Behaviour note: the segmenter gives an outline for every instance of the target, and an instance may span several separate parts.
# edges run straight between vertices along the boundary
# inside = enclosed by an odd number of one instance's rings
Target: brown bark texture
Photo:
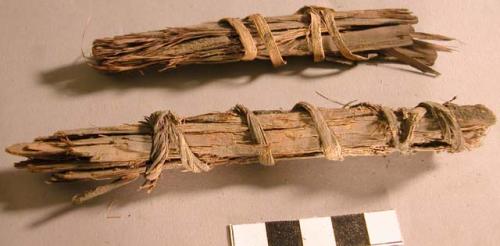
[[[200,172],[208,171],[217,166],[226,165],[260,163],[271,167],[281,160],[325,157],[330,160],[339,160],[351,156],[384,156],[394,152],[400,152],[405,154],[422,151],[440,151],[457,152],[478,147],[488,128],[495,123],[495,115],[483,105],[468,105],[460,106],[449,102],[442,104],[431,102],[424,102],[413,108],[392,109],[378,105],[366,103],[338,108],[318,108],[306,102],[300,102],[291,111],[275,110],[252,111],[240,104],[228,111],[181,118],[170,111],[155,112],[139,123],[105,127],[59,131],[49,136],[36,138],[33,142],[16,144],[5,149],[8,153],[24,156],[27,160],[16,163],[16,167],[35,172],[51,174],[50,182],[63,182],[81,180],[111,180],[110,183],[74,197],[74,202],[79,203],[115,189],[144,176],[145,180],[142,188],[150,190],[154,187],[162,171],[170,169],[181,169],[185,171]]]
[[[93,40],[92,55],[88,61],[89,65],[99,70],[107,72],[119,72],[137,70],[153,67],[165,70],[191,64],[210,64],[249,61],[256,59],[269,60],[276,67],[287,64],[284,57],[295,56],[312,56],[315,62],[328,61],[351,65],[361,61],[383,62],[388,61],[406,64],[416,68],[423,72],[435,75],[440,74],[431,67],[437,58],[437,51],[451,51],[450,48],[428,41],[448,41],[453,39],[441,35],[416,32],[412,26],[419,21],[408,9],[387,9],[340,11],[322,7],[307,6],[288,16],[263,17],[259,14],[254,14],[242,19],[236,18],[224,18],[217,22],[211,22],[189,27],[174,27],[161,30],[130,34]]]

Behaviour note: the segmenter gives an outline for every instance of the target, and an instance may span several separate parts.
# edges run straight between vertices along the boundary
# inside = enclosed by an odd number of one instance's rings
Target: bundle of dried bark
[[[450,51],[449,48],[424,41],[428,40],[452,40],[446,36],[415,32],[412,26],[419,21],[408,9],[386,9],[351,11],[335,11],[329,8],[306,6],[290,16],[264,17],[259,14],[251,15],[243,19],[225,18],[218,22],[211,22],[195,26],[182,28],[169,28],[162,30],[131,34],[107,38],[98,39],[93,42],[92,57],[88,64],[97,69],[108,72],[118,72],[143,69],[155,65],[159,66],[161,70],[171,69],[181,65],[224,63],[259,59],[270,60],[277,67],[285,64],[284,56],[313,56],[316,63],[324,60],[352,64],[358,61],[392,61],[410,65],[425,73],[440,74],[431,68],[437,58],[437,51]]]
[[[138,124],[60,131],[48,137],[39,137],[33,142],[12,145],[5,150],[9,153],[26,157],[28,160],[16,163],[16,167],[32,171],[52,174],[50,182],[59,182],[81,180],[102,180],[113,179],[111,183],[74,197],[74,202],[79,203],[105,193],[129,183],[144,174],[146,181],[142,187],[150,190],[156,183],[162,171],[166,169],[180,169],[193,172],[207,171],[219,165],[260,163],[266,165],[273,165],[279,160],[323,157],[330,160],[341,160],[347,156],[359,156],[386,155],[393,152],[408,153],[418,151],[444,151],[455,152],[478,147],[488,127],[495,123],[495,115],[483,105],[460,106],[449,103],[441,104],[425,102],[412,109],[402,108],[394,110],[377,105],[365,104],[335,109],[321,108],[303,102],[298,104],[290,111],[251,111],[239,104],[229,112],[212,113],[184,118],[179,118],[169,111],[156,112]]]

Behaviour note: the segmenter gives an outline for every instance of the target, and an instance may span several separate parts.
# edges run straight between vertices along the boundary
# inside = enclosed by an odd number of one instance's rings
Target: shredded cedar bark
[[[437,58],[437,51],[451,51],[447,47],[428,42],[428,40],[448,41],[452,39],[442,35],[415,32],[413,26],[419,21],[408,9],[378,9],[372,10],[338,11],[323,7],[307,6],[292,15],[272,17],[264,17],[259,14],[254,14],[242,19],[234,18],[224,18],[217,22],[211,22],[189,27],[175,27],[159,30],[98,39],[93,42],[92,56],[88,64],[99,70],[107,72],[118,72],[140,70],[150,67],[156,67],[163,71],[190,64],[207,64],[249,61],[256,59],[270,60],[274,66],[286,65],[285,56],[313,56],[314,62],[329,61],[352,65],[360,61],[389,61],[407,64],[423,72],[438,75],[439,73],[431,68]]]
[[[231,111],[180,118],[170,111],[155,112],[142,123],[116,126],[60,131],[50,136],[37,138],[34,142],[15,144],[5,149],[9,153],[29,158],[16,164],[16,167],[31,171],[52,174],[50,182],[63,182],[79,180],[114,180],[108,184],[74,197],[74,202],[79,203],[108,192],[136,180],[143,174],[146,180],[142,187],[151,191],[163,170],[178,169],[194,172],[208,171],[217,166],[258,163],[271,166],[282,160],[324,157],[330,160],[339,160],[351,156],[383,156],[394,152],[409,153],[421,151],[440,151],[457,152],[478,147],[488,128],[496,121],[493,113],[483,105],[469,105],[461,106],[450,103],[440,104],[426,101],[413,108],[390,109],[382,106],[365,103],[343,108],[319,108],[301,101],[290,111],[272,110],[252,111],[239,104]]]

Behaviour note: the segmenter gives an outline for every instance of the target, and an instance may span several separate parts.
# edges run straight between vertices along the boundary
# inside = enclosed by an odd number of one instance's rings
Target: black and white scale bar
[[[354,245],[393,246],[403,246],[403,241],[401,235],[397,218],[394,210],[329,217],[322,217],[303,219],[291,221],[280,221],[250,224],[232,225],[229,226],[231,241],[231,246],[350,246]]]

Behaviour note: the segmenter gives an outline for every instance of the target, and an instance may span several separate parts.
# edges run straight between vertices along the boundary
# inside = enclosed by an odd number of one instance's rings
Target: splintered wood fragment
[[[132,182],[140,176],[137,174],[133,174],[135,175],[130,175],[124,176],[108,184],[101,186],[96,187],[96,188],[81,194],[75,195],[72,199],[74,203],[79,204],[84,202],[95,197],[111,191],[115,189],[119,188]]]
[[[207,171],[217,166],[259,163],[269,166],[289,159],[324,158],[337,161],[350,156],[383,156],[394,152],[409,153],[421,151],[440,151],[457,152],[478,147],[490,126],[496,121],[493,113],[483,105],[467,105],[461,106],[448,102],[444,104],[424,102],[413,108],[402,108],[394,109],[366,103],[340,108],[319,108],[301,101],[291,111],[275,110],[252,111],[240,105],[229,111],[180,118],[169,111],[156,112],[140,123],[115,126],[59,131],[50,136],[36,138],[34,142],[15,144],[5,150],[12,154],[26,157],[29,159],[16,163],[15,167],[31,171],[52,174],[50,182],[66,182],[78,180],[112,180],[110,183],[74,197],[74,203],[80,203],[118,188],[137,180],[141,175],[147,178],[153,159],[161,161],[160,170],[178,169],[194,172]],[[160,176],[156,173],[143,188],[151,190]]]
[[[391,61],[407,64],[425,72],[439,74],[430,68],[437,58],[437,51],[451,51],[446,47],[425,42],[425,40],[440,41],[454,40],[443,35],[415,32],[413,26],[419,19],[406,9],[378,9],[372,10],[338,11],[323,7],[305,6],[292,15],[269,17],[264,17],[259,14],[254,14],[244,18],[224,18],[217,22],[211,22],[189,27],[168,28],[161,30],[130,34],[93,40],[92,56],[88,64],[96,69],[107,72],[118,72],[140,70],[150,67],[156,67],[161,71],[191,64],[213,64],[255,60],[253,59],[270,60],[274,66],[286,65],[285,58],[291,56],[313,56],[314,62],[330,61],[347,64],[368,60],[379,61]],[[401,48],[395,52],[396,48]]]

